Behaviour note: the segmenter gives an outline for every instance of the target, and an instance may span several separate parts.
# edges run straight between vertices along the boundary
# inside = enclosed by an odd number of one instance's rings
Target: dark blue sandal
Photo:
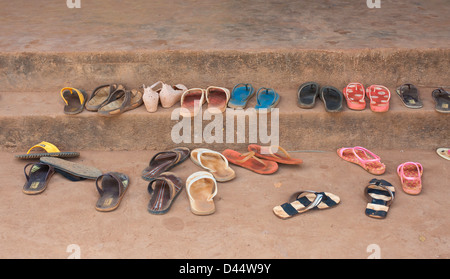
[[[366,207],[365,214],[370,217],[380,219],[386,218],[390,206],[394,200],[395,194],[395,189],[392,184],[384,180],[372,179],[369,184],[365,189],[365,194],[369,200],[369,202]]]

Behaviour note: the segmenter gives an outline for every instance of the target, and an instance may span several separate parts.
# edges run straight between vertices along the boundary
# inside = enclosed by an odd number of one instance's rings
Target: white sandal
[[[181,100],[181,97],[183,93],[187,90],[188,90],[187,87],[182,84],[178,84],[174,86],[173,86],[163,83],[162,87],[159,93],[160,99],[161,104],[163,108],[169,108]]]
[[[192,150],[190,156],[192,161],[197,165],[210,172],[218,182],[224,182],[229,181],[235,178],[235,173],[233,169],[229,167],[229,163],[225,156],[218,152],[209,149],[201,148],[196,149]]]
[[[150,112],[156,112],[158,106],[159,100],[159,93],[161,90],[161,88],[156,90],[154,89],[157,85],[162,84],[164,84],[160,81],[159,81],[148,87],[145,87],[145,85],[143,85],[144,91],[143,97],[143,101],[147,111]]]
[[[190,204],[191,212],[197,215],[209,215],[215,212],[215,206],[213,198],[217,195],[217,185],[216,181],[211,173],[203,171],[199,171],[194,173],[187,178],[186,183],[186,192],[189,199]]]

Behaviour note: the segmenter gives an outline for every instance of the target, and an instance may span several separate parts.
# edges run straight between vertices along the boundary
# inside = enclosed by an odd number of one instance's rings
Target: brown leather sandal
[[[189,149],[185,147],[179,147],[168,151],[159,152],[152,157],[149,164],[142,172],[142,176],[141,176],[144,180],[151,181],[156,178],[162,173],[167,171],[180,164],[188,158],[190,153]]]
[[[129,177],[122,173],[114,172],[110,172],[99,176],[96,180],[96,187],[100,195],[95,208],[99,211],[106,212],[115,210],[119,206],[121,201],[123,198],[126,191],[129,187]],[[99,186],[99,181],[101,181],[101,186]]]
[[[23,187],[23,192],[30,195],[39,194],[43,192],[46,188],[50,179],[55,172],[53,167],[46,164],[40,163],[29,163],[24,167],[24,171],[25,175],[27,181]],[[31,166],[29,172],[26,171],[29,166]]]
[[[107,103],[112,101],[120,97],[124,94],[124,86],[115,84],[111,84],[109,85],[101,85],[94,89],[89,99],[85,105],[86,110],[95,112]]]
[[[155,214],[164,214],[168,212],[172,205],[175,200],[184,187],[184,183],[182,179],[178,177],[175,173],[165,172],[150,182],[148,186],[148,191],[151,197],[147,208],[150,213]]]
[[[134,89],[130,91],[124,91],[124,94],[120,97],[104,105],[98,109],[98,113],[103,116],[114,116],[136,108],[143,104],[143,94],[142,90],[136,90]],[[120,94],[120,91],[115,91],[118,92],[112,94]]]

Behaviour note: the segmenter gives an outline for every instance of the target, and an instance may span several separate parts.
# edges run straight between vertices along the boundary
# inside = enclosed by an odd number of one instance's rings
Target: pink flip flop
[[[397,169],[397,172],[401,180],[402,186],[405,193],[413,195],[417,195],[421,192],[422,188],[422,184],[421,177],[423,173],[423,168],[420,163],[412,162],[406,162],[399,165]]]
[[[380,85],[372,85],[366,89],[366,94],[370,100],[370,107],[372,111],[377,112],[385,112],[389,110],[389,103],[391,96],[390,90],[385,87]]]
[[[380,161],[380,157],[376,155],[370,151],[365,148],[358,146],[351,148],[346,148],[344,147],[337,150],[338,155],[343,159],[349,162],[356,164],[360,166],[370,173],[376,175],[380,175],[384,173],[387,167]]]
[[[360,83],[349,83],[343,90],[343,94],[347,102],[347,105],[350,109],[355,110],[364,110],[366,106],[365,97],[365,90],[364,86]]]

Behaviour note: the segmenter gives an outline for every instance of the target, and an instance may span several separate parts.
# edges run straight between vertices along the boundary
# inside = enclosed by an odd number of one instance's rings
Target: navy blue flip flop
[[[274,90],[275,89],[262,87],[263,88],[258,89],[257,94],[256,92],[257,104],[254,109],[270,109],[276,106],[280,99],[280,95]]]

